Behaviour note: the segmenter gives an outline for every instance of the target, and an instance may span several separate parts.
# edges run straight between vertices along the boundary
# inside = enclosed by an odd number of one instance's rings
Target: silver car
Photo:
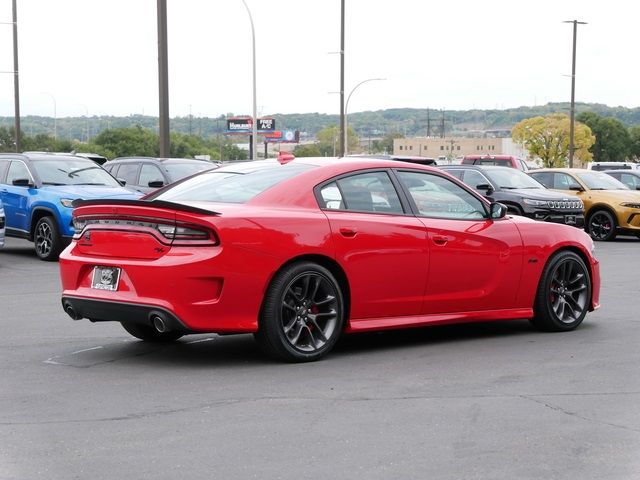
[[[5,219],[5,215],[2,202],[0,200],[0,247],[3,247],[5,242],[5,226],[6,222]]]

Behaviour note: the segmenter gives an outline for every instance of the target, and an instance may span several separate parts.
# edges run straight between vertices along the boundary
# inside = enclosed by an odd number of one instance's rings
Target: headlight
[[[72,208],[72,203],[74,199],[62,198],[61,197],[60,202],[63,206],[68,208]]]
[[[534,206],[547,207],[549,206],[548,201],[544,200],[540,200],[524,198],[523,201],[526,204]]]
[[[640,209],[640,203],[622,203],[621,206],[629,208]]]

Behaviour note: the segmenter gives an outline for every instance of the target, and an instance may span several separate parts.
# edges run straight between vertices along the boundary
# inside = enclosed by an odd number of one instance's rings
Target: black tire
[[[536,295],[534,306],[534,317],[531,321],[538,328],[545,331],[569,331],[575,329],[583,320],[590,306],[592,287],[589,271],[583,260],[575,253],[568,251],[561,251],[552,256],[543,270]]]
[[[617,234],[617,222],[614,216],[607,210],[599,209],[590,214],[587,223],[587,231],[594,241],[606,241],[613,240]]]
[[[160,343],[167,342],[172,342],[182,337],[182,333],[175,331],[158,332],[158,331],[150,326],[124,322],[121,322],[122,327],[131,335],[139,339],[144,341]]]
[[[55,220],[51,216],[46,216],[39,219],[34,230],[34,243],[36,254],[41,260],[48,261],[56,261],[64,245]]]
[[[266,293],[258,330],[255,337],[262,350],[271,357],[292,362],[306,362],[320,359],[332,349],[341,334],[344,320],[344,305],[342,292],[338,283],[330,271],[320,265],[310,262],[300,262],[288,266],[276,275]]]

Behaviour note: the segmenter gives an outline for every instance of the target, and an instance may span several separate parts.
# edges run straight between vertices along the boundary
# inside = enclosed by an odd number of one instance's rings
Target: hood
[[[603,200],[626,202],[640,203],[640,191],[632,190],[589,190],[587,193],[592,199],[598,201],[602,199]]]
[[[576,197],[577,196],[568,194],[567,195],[553,191],[548,190],[544,189],[510,189],[504,191],[507,192],[514,193],[524,197],[540,200],[567,201],[575,201]]]
[[[42,189],[61,196],[73,199],[77,198],[88,199],[107,198],[130,199],[136,199],[143,195],[138,192],[133,192],[123,187],[92,185],[65,185],[63,186],[44,186]]]

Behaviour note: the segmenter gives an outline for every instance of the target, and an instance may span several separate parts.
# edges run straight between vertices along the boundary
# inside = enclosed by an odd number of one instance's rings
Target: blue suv
[[[40,259],[48,261],[56,260],[60,252],[69,242],[74,233],[72,221],[72,201],[76,199],[95,199],[104,198],[137,199],[141,195],[125,188],[105,170],[92,160],[76,156],[40,153],[34,154],[0,154],[0,199],[3,204],[6,218],[6,236],[22,238],[34,242],[37,255]]]

